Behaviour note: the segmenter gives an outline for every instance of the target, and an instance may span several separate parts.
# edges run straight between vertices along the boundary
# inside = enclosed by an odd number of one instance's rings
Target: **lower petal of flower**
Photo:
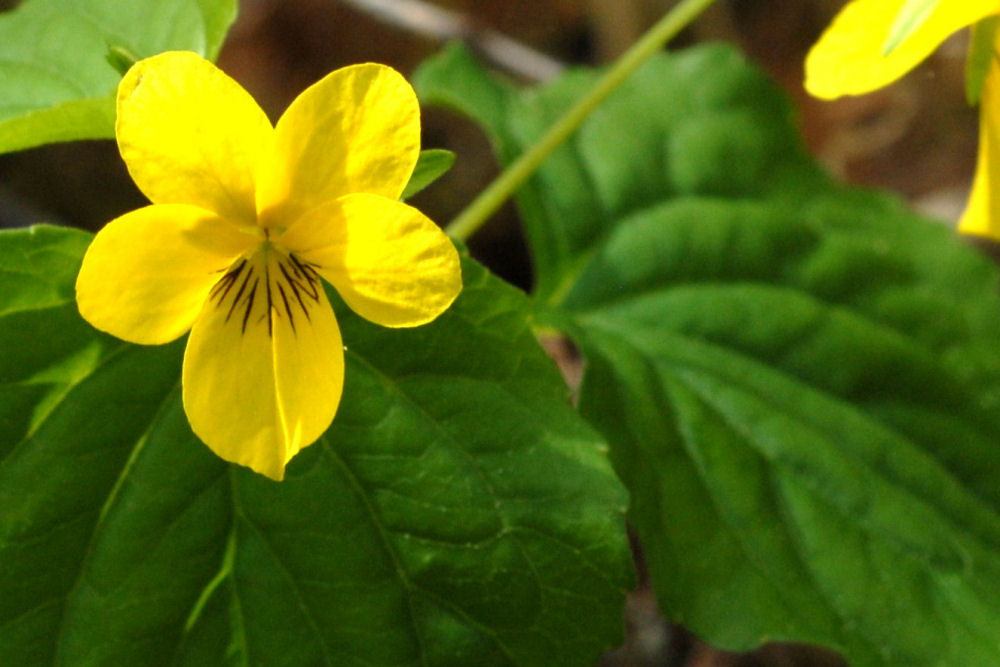
[[[314,268],[265,242],[258,251],[235,262],[213,288],[191,332],[183,364],[183,404],[193,430],[220,458],[244,465],[275,480],[283,479],[285,466],[296,453],[320,437],[332,421],[342,394],[344,362],[342,341],[334,315]]]
[[[96,236],[87,251],[76,284],[77,301],[81,315],[96,328],[131,342],[143,344],[160,344],[176,339],[189,329],[200,311],[210,289],[234,259],[258,242],[253,236],[238,231],[236,227],[206,210],[188,205],[152,205],[126,214],[108,223]]]
[[[306,214],[285,232],[279,241],[316,266],[316,270],[334,286],[347,304],[360,315],[380,325],[394,327],[416,326],[433,320],[454,301],[462,287],[459,256],[451,240],[430,220],[416,209],[398,201],[371,194],[351,194],[315,208]]]

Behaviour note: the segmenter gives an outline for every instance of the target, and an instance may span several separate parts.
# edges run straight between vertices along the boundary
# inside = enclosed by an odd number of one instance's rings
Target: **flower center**
[[[293,254],[277,247],[269,241],[264,241],[257,249],[235,261],[210,291],[209,300],[219,309],[226,309],[225,323],[233,322],[239,325],[244,335],[249,328],[266,325],[268,336],[272,336],[277,321],[285,319],[294,334],[297,325],[311,321],[310,310],[319,304],[323,288],[320,277],[311,263],[300,260]]]

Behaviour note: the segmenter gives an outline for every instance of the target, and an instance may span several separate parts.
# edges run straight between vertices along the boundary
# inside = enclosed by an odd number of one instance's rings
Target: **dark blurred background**
[[[274,120],[301,90],[336,67],[363,61],[384,62],[408,75],[449,38],[462,37],[481,50],[491,65],[525,84],[549,78],[563,66],[603,64],[615,58],[674,3],[670,0],[242,0],[240,16],[223,49],[218,64],[248,89]],[[963,73],[967,34],[955,35],[923,65],[895,85],[863,97],[827,102],[810,99],[801,88],[804,54],[845,1],[841,0],[720,0],[673,44],[673,48],[709,39],[735,42],[777,79],[797,103],[806,144],[831,171],[847,181],[895,190],[925,213],[953,222],[962,211],[974,167],[977,118],[964,102]],[[0,156],[0,226],[17,226],[45,221],[95,230],[111,219],[146,202],[132,184],[111,140],[57,145]],[[844,664],[826,651],[778,644],[744,656],[717,651],[663,621],[645,584],[628,599],[626,645],[605,656],[602,666],[822,666]],[[456,166],[446,177],[411,201],[443,226],[499,172],[487,141],[476,127],[451,113],[430,109],[424,113],[424,147],[445,147],[459,154]],[[470,243],[471,252],[497,273],[523,288],[530,288],[531,275],[514,208],[508,205]],[[0,0],[0,11],[14,6],[13,0]]]

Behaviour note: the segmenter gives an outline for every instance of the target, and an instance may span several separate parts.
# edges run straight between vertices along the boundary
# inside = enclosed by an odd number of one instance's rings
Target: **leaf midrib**
[[[169,403],[169,398],[176,390],[180,382],[179,376],[177,382],[166,393],[133,447],[126,462],[102,505],[94,524],[83,556],[79,562],[79,567],[72,585],[65,595],[59,625],[54,644],[54,655],[58,655],[67,631],[66,621],[69,601],[77,595],[83,583],[86,570],[108,511],[114,503],[140,452],[148,441],[148,437],[153,428],[160,420]],[[106,363],[122,354],[132,346],[123,343],[120,347],[101,360],[91,373],[80,380],[77,384],[81,384]],[[42,422],[46,420],[54,413],[51,409]],[[67,391],[63,399],[71,393]]]
[[[693,385],[674,369],[687,369],[694,373],[706,375],[735,386],[765,402],[769,402],[768,397],[757,392],[755,388],[725,374],[715,364],[696,364],[686,357],[675,356],[669,359],[658,359],[655,368],[682,382],[705,401],[710,401],[703,390]],[[669,339],[680,345],[693,343],[717,351],[722,355],[735,355],[770,372],[775,372],[789,381],[804,386],[829,400],[842,405],[848,404],[844,400],[779,369],[755,357],[723,347],[713,342],[687,335],[679,335],[670,331]],[[880,421],[858,406],[851,404],[858,416],[894,437],[910,443],[914,450],[927,458],[935,467],[936,472],[948,480],[968,498],[989,508],[989,512],[996,515],[996,511],[992,504],[971,490],[948,468],[942,465],[906,436]],[[878,477],[906,495],[914,498],[940,512],[934,498],[923,495],[919,490],[907,485],[896,476],[888,475],[857,454],[846,451],[852,460],[860,461],[865,469],[878,470]],[[995,550],[999,545],[986,542],[986,536],[977,532],[970,532],[964,524],[957,522],[953,509],[944,511],[941,515],[952,529],[979,545],[986,552]],[[632,342],[628,334],[611,325],[600,328],[615,337],[620,343],[630,345],[646,361],[652,356],[638,343]],[[803,425],[823,432],[823,425],[815,423],[808,414],[794,413],[793,418]],[[790,414],[780,405],[775,405],[775,411],[784,414]],[[713,409],[728,424],[728,420],[709,402]]]
[[[516,660],[508,647],[502,642],[494,629],[485,626],[468,616],[467,612],[450,601],[442,599],[432,592],[415,585],[406,574],[388,537],[388,531],[380,520],[376,511],[358,478],[327,442],[324,437],[325,449],[333,456],[348,477],[357,494],[362,500],[375,528],[401,582],[410,591],[418,590],[457,615],[471,625],[493,639],[496,645],[514,665]],[[492,484],[477,461],[441,427],[437,420],[402,390],[398,383],[359,354],[348,350],[348,354],[382,382],[384,386],[424,419],[438,434],[441,441],[447,442],[477,471],[491,498],[498,499]],[[415,637],[422,648],[423,639],[417,629],[411,595],[407,599]],[[519,540],[515,541],[525,561],[530,564],[536,585],[541,585],[534,563],[528,558]],[[509,533],[511,529],[504,515],[497,510],[497,521],[502,527],[502,532]],[[426,649],[421,649],[421,663],[427,665]]]

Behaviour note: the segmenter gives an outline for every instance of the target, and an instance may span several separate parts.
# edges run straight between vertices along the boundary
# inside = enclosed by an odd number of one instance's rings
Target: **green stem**
[[[616,89],[642,64],[652,56],[714,2],[714,0],[682,0],[661,19],[610,67],[587,94],[563,116],[533,145],[498,176],[470,205],[451,222],[446,231],[453,237],[463,240],[468,239],[539,167],[548,156],[570,136],[605,98]]]

